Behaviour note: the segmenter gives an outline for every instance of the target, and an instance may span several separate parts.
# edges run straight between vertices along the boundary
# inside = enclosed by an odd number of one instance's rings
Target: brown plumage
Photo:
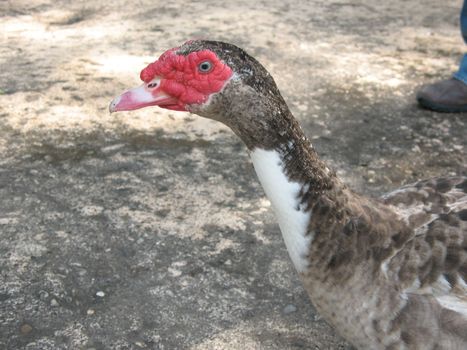
[[[150,70],[155,76],[144,74],[145,84],[136,94],[131,90],[112,102],[111,111],[134,109],[150,105],[188,111],[222,122],[230,127],[247,145],[260,180],[274,207],[288,250],[313,303],[321,314],[342,336],[360,349],[467,349],[467,177],[455,177],[426,180],[401,188],[378,199],[366,198],[349,190],[320,159],[289,110],[271,76],[256,60],[234,45],[210,41],[191,41],[169,52],[162,62],[155,61]],[[201,64],[206,64],[206,52],[215,53],[208,61],[216,70],[217,65],[225,65],[221,73],[227,76],[220,89],[209,86],[209,74]],[[181,92],[185,85],[188,92],[195,85],[199,75],[200,82],[196,101]],[[142,88],[146,97],[140,99]],[[198,55],[204,59],[197,63]]]

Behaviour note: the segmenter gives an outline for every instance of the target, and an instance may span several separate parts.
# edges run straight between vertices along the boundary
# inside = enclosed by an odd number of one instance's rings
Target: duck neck
[[[313,222],[315,218],[313,212],[321,210],[322,205],[338,204],[337,195],[342,192],[343,186],[332,171],[321,161],[296,120],[290,115],[288,127],[277,129],[275,142],[268,145],[259,143],[250,149],[250,155],[256,172],[264,190],[273,207],[289,254],[297,270],[301,273],[305,272],[311,262],[309,254],[311,244],[314,238]]]
[[[221,92],[212,96],[210,102],[200,107],[192,106],[192,112],[208,118],[220,121],[230,127],[242,140],[247,146],[257,174],[262,186],[274,209],[288,251],[295,266],[299,272],[305,272],[312,260],[309,255],[312,241],[325,240],[331,233],[333,222],[342,220],[342,213],[351,194],[319,157],[288,108],[271,76],[267,72],[258,70],[253,74],[231,79]]]
[[[301,184],[303,188],[300,194],[304,202],[312,201],[317,199],[321,195],[342,186],[335,173],[329,169],[326,165],[319,157],[309,140],[304,133],[298,122],[291,113],[281,98],[276,108],[269,108],[273,117],[266,118],[259,116],[255,120],[267,120],[266,125],[261,128],[257,128],[255,132],[240,130],[236,131],[247,145],[256,168],[259,161],[259,154],[265,155],[267,154],[274,155],[281,168],[284,175],[289,182]]]
[[[214,96],[209,104],[202,109],[192,111],[200,115],[223,122],[237,134],[247,146],[257,174],[262,186],[274,209],[287,249],[298,272],[305,272],[310,264],[309,254],[315,225],[320,219],[321,211],[333,216],[336,210],[330,210],[340,205],[344,187],[336,177],[319,158],[297,121],[291,113],[271,77],[267,75],[256,84],[242,84],[242,81],[233,79],[222,92]]]

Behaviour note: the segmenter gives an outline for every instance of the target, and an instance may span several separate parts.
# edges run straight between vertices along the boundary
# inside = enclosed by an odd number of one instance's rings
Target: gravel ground
[[[444,174],[467,174],[467,116],[434,113],[417,108],[413,94],[421,84],[450,76],[465,48],[457,26],[461,0],[390,1],[354,0],[188,2],[143,0],[132,2],[18,0],[0,2],[0,210],[0,349],[352,349],[316,314],[290,262],[268,202],[259,185],[243,145],[225,126],[191,115],[154,109],[108,115],[108,102],[126,88],[138,84],[139,71],[162,52],[191,38],[206,38],[234,42],[260,60],[272,72],[286,100],[322,156],[354,190],[375,196],[413,180]]]

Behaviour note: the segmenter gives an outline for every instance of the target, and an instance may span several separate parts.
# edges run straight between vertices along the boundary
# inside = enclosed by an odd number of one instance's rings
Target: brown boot
[[[463,112],[467,112],[467,85],[455,78],[451,78],[451,79],[440,81],[430,85],[423,86],[418,92],[416,96],[418,102],[422,107],[440,112],[456,113]]]

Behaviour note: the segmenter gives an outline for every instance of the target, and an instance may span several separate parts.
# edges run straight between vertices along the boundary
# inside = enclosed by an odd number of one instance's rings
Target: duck
[[[359,349],[463,349],[467,349],[467,176],[448,176],[421,180],[376,198],[360,195],[343,183],[332,169],[323,162],[288,107],[273,78],[261,64],[244,50],[230,43],[206,40],[191,40],[165,52],[141,71],[142,85],[125,91],[110,103],[110,112],[129,111],[151,106],[191,113],[218,121],[228,126],[245,144],[258,178],[271,204],[290,258],[316,310],[342,337]]]

